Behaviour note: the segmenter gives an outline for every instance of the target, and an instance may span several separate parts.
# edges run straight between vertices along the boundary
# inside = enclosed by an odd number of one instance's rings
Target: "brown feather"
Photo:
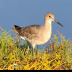
[[[32,37],[36,37],[35,33],[36,35],[37,33],[35,31],[36,28],[38,30],[40,27],[40,25],[30,25],[32,26],[23,27],[15,26],[16,31],[18,32],[20,36],[25,36],[27,38],[31,39]]]

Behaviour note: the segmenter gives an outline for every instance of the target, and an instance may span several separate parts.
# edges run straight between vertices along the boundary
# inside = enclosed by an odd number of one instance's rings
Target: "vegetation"
[[[51,40],[49,44],[47,46],[45,50],[46,51],[40,50],[42,49],[38,49],[34,52],[36,52],[34,56],[32,54],[32,49],[30,45],[30,49],[28,53],[26,53],[27,43],[27,41],[24,45],[23,43],[25,43],[19,38],[18,37],[16,34],[13,36],[10,35],[10,31],[8,32],[7,32],[0,27],[1,31],[0,29],[0,70],[72,70],[72,51],[71,47],[72,49],[71,45],[72,47],[72,42],[68,40],[65,40],[65,37],[64,37],[57,31],[60,36],[61,37],[58,37],[54,34],[53,33],[54,38],[52,39]],[[60,42],[58,41],[60,38]]]

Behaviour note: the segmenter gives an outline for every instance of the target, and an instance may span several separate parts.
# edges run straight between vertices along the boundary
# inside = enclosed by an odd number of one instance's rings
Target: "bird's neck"
[[[48,28],[49,27],[51,27],[51,21],[49,20],[45,20],[44,26]]]
[[[47,21],[49,20],[45,21],[44,26],[44,28],[46,32],[51,34],[52,32],[51,21]]]

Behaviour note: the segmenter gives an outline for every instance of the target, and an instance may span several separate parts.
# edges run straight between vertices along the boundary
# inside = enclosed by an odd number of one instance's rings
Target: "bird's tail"
[[[21,32],[21,27],[17,26],[18,25],[14,25],[12,29],[14,31],[19,34],[20,30]]]

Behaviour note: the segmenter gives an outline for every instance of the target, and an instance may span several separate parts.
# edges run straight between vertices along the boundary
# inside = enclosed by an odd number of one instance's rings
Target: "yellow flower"
[[[30,70],[29,65],[25,65],[27,66],[24,66],[24,70]]]
[[[10,60],[16,56],[11,53],[9,54]]]
[[[3,70],[1,67],[0,70]]]
[[[14,65],[12,64],[13,65],[9,65],[8,70],[14,70]]]
[[[60,56],[61,55],[56,54],[56,59],[61,59]]]

